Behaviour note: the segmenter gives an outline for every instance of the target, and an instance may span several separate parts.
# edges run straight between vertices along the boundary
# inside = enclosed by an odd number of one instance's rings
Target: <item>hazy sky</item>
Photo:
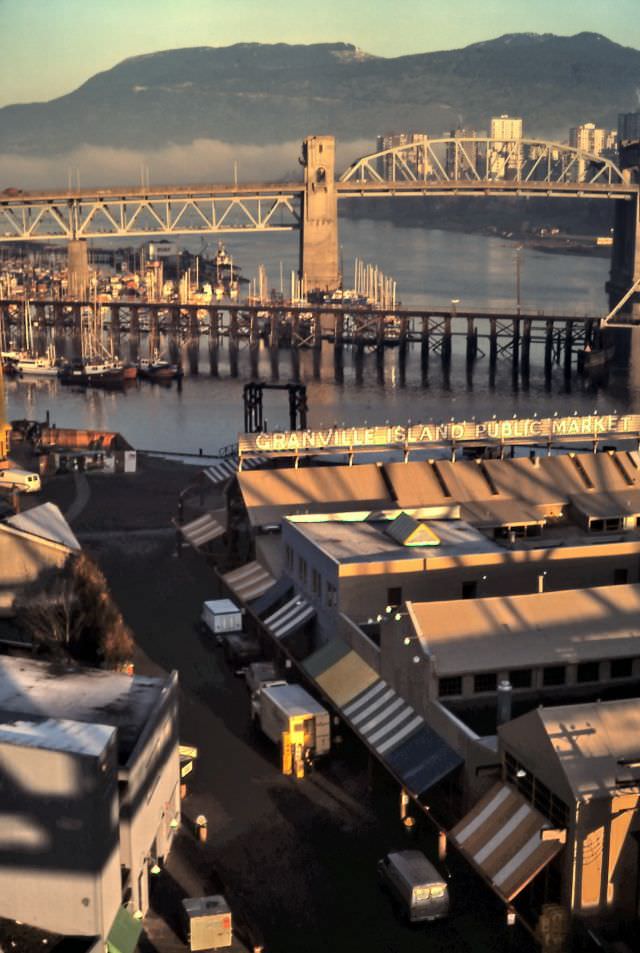
[[[624,45],[640,48],[640,0],[495,0],[323,0],[316,4],[303,0],[0,0],[0,104],[48,100],[72,90],[94,73],[107,69],[126,57],[165,49],[193,46],[223,46],[238,42],[278,42],[301,43],[340,41],[351,42],[369,52],[385,56],[453,48],[512,32],[549,32],[571,34],[583,31],[599,32]]]

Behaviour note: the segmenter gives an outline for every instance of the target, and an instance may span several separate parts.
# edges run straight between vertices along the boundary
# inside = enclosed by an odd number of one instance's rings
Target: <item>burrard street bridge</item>
[[[302,181],[265,184],[147,186],[31,192],[10,188],[0,194],[0,242],[68,242],[70,286],[80,293],[87,271],[87,240],[111,237],[144,237],[300,230],[300,274],[309,289],[335,289],[339,284],[338,200],[381,197],[408,198],[451,195],[475,197],[504,196],[602,200],[615,202],[615,224],[609,288],[613,301],[625,294],[640,278],[640,144],[622,144],[618,163],[559,143],[528,139],[502,141],[486,138],[453,138],[430,139],[367,155],[352,163],[338,178],[335,169],[335,139],[330,136],[312,136],[302,142]]]

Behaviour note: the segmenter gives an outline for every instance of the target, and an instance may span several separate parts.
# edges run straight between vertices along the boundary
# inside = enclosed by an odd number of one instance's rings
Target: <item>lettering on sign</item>
[[[407,449],[418,449],[445,443],[507,442],[562,438],[634,437],[640,434],[640,415],[594,415],[580,417],[522,418],[476,422],[457,422],[416,424],[411,426],[391,425],[368,427],[335,427],[323,430],[287,431],[238,435],[239,453],[290,452],[333,450],[353,451],[376,447]]]

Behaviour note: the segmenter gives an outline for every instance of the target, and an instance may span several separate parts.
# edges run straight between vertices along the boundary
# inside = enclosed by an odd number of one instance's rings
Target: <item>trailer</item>
[[[252,718],[266,736],[281,747],[283,774],[294,774],[298,778],[304,777],[305,766],[310,766],[319,757],[330,751],[330,717],[328,712],[307,692],[300,686],[282,681],[262,683],[252,696],[251,703]]]

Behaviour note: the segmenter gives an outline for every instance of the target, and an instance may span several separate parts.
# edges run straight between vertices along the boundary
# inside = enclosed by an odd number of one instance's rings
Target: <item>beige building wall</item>
[[[14,615],[14,599],[22,591],[33,585],[39,586],[45,584],[53,573],[63,568],[69,556],[69,550],[60,544],[50,543],[17,532],[3,525],[0,529],[0,615]]]
[[[3,793],[0,814],[0,916],[21,921],[45,930],[68,935],[107,936],[122,900],[118,838],[117,761],[114,741],[100,758],[73,753],[0,742],[0,789]]]
[[[155,861],[168,853],[174,831],[170,826],[172,820],[180,821],[179,779],[180,775],[177,711],[177,677],[174,673],[163,693],[161,705],[149,723],[130,757],[127,767],[120,772],[121,781],[126,781],[126,787],[121,788],[120,854],[122,864],[129,869],[133,900],[136,907],[146,914],[149,902],[148,871]]]

